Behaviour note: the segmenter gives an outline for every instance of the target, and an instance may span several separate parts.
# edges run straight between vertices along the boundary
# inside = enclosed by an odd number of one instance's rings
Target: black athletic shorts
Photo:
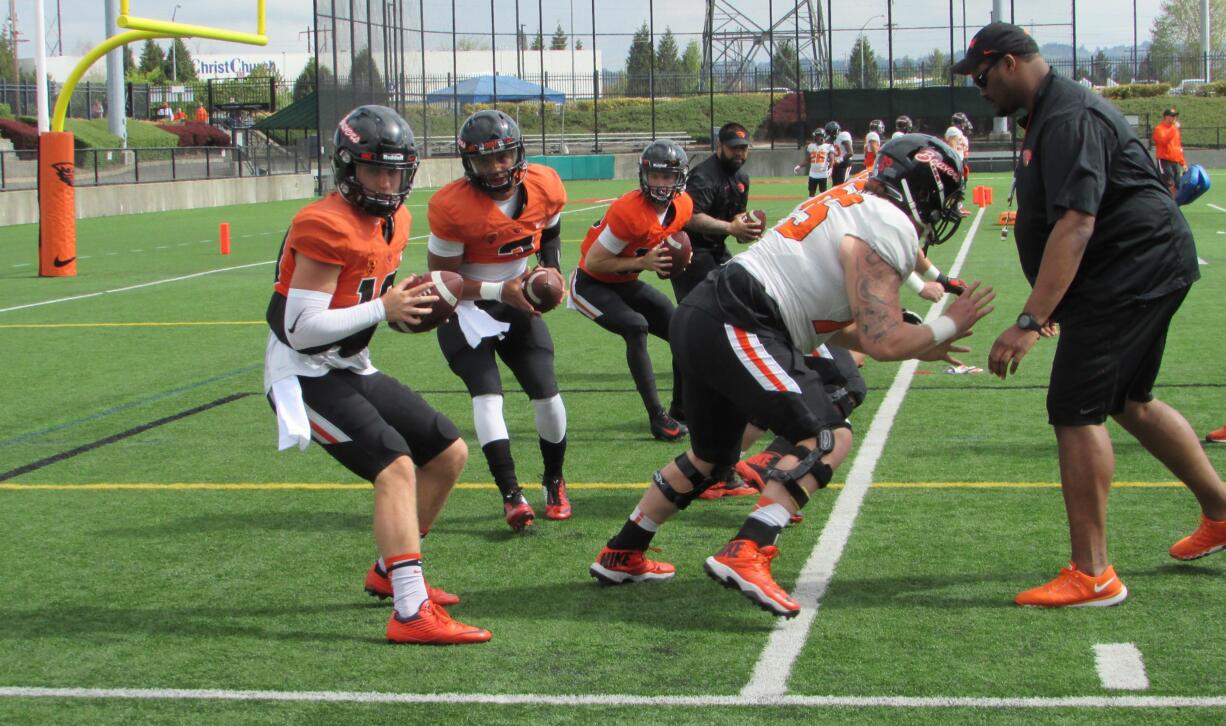
[[[608,283],[595,279],[580,269],[575,269],[571,279],[571,298],[577,310],[609,331],[622,336],[633,334],[652,334],[667,341],[669,323],[675,307],[666,295],[650,285],[640,280],[615,283]]]
[[[1180,180],[1183,174],[1183,167],[1177,162],[1167,160],[1159,159],[1158,163],[1160,174],[1163,179],[1169,186],[1178,190]]]
[[[460,438],[459,430],[446,416],[432,408],[421,396],[392,377],[380,372],[364,376],[345,370],[334,370],[321,377],[298,376],[314,441],[322,445],[324,450],[348,469],[372,483],[377,475],[397,458],[407,454],[418,467],[426,464]]]
[[[1160,368],[1170,322],[1191,288],[1186,287],[1159,298],[1114,308],[1099,315],[1063,321],[1051,372],[1047,403],[1050,424],[1069,426],[1102,424],[1106,418],[1123,412],[1126,401],[1146,402],[1153,399],[1152,389]]]
[[[500,302],[478,301],[477,305],[497,320],[511,324],[509,331],[500,338],[492,337],[483,339],[477,348],[470,347],[460,328],[458,315],[454,315],[437,330],[440,348],[452,371],[463,380],[471,396],[488,395],[499,395],[503,393],[500,373],[495,358],[496,353],[510,369],[531,400],[541,400],[551,398],[559,392],[554,369],[554,345],[547,326],[541,316],[534,316]]]
[[[675,362],[682,370],[686,412],[692,447],[697,457],[717,465],[733,465],[739,459],[741,439],[746,423],[752,421],[794,443],[816,436],[823,429],[849,426],[831,402],[820,375],[811,368],[783,331],[756,326],[751,330],[734,324],[716,298],[716,281],[731,271],[735,285],[758,285],[739,265],[731,265],[697,287],[676,309],[670,328],[670,342]],[[741,299],[759,299],[755,293]]]

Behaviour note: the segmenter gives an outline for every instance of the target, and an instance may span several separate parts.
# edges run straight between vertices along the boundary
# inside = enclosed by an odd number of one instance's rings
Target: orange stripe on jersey
[[[734,327],[738,343],[745,355],[774,387],[777,391],[784,392],[789,390],[787,385],[781,381],[759,355],[748,338],[746,331]]]

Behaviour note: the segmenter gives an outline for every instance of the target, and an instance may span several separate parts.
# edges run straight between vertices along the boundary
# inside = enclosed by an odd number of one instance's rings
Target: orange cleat
[[[758,490],[749,485],[737,475],[735,471],[729,475],[728,480],[717,482],[698,495],[698,499],[715,499],[725,497],[751,496],[758,494]]]
[[[510,501],[504,501],[504,513],[507,524],[516,532],[522,532],[534,525],[535,513],[520,491],[516,493]]]
[[[460,623],[452,619],[443,607],[427,600],[415,615],[402,619],[394,610],[387,626],[386,636],[389,643],[444,645],[477,643],[489,641],[492,637],[490,632],[484,629]]]
[[[545,512],[548,519],[557,521],[570,519],[572,515],[572,507],[567,495],[566,484],[564,478],[560,477],[547,478],[543,481],[542,486],[546,503],[546,508]]]
[[[1202,513],[1200,526],[1190,535],[1178,541],[1170,548],[1169,552],[1172,557],[1181,560],[1195,560],[1226,549],[1226,520],[1219,521],[1211,520]]]
[[[739,589],[746,598],[771,614],[787,618],[795,617],[799,613],[800,605],[774,581],[771,571],[771,561],[778,555],[778,548],[773,545],[760,548],[754,541],[745,539],[734,539],[726,544],[717,554],[707,558],[704,567],[705,572],[713,579],[729,588]]]
[[[605,546],[589,569],[590,575],[604,585],[613,585],[656,580],[669,580],[675,575],[675,567],[668,563],[648,559],[642,551],[614,549]]]
[[[783,455],[778,453],[765,450],[738,462],[735,466],[735,470],[744,482],[761,492],[765,487],[767,473]]]
[[[1019,593],[1015,598],[1015,603],[1022,606],[1039,607],[1108,607],[1123,602],[1128,596],[1127,588],[1118,577],[1113,567],[1109,565],[1100,576],[1092,576],[1079,571],[1071,561],[1069,566],[1062,569],[1056,578],[1045,584]]]
[[[1226,444],[1226,425],[1216,430],[1211,432],[1205,436],[1205,442],[1213,444]]]
[[[392,584],[386,572],[380,571],[377,560],[367,572],[364,584],[364,589],[370,596],[385,599],[393,596]],[[461,601],[458,596],[427,584],[427,594],[429,599],[439,605],[448,606],[458,605]]]

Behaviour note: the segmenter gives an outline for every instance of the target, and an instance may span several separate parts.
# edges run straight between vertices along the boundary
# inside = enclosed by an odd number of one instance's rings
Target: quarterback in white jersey
[[[955,152],[937,138],[910,134],[882,146],[873,176],[844,184],[805,202],[750,248],[700,283],[678,306],[669,329],[674,362],[681,368],[692,448],[660,469],[620,530],[600,552],[588,572],[600,582],[610,584],[672,579],[676,567],[644,556],[660,526],[716,482],[724,480],[738,460],[745,426],[753,420],[794,446],[766,472],[762,498],[730,541],[703,564],[708,577],[739,591],[759,607],[778,617],[794,617],[801,607],[774,579],[769,565],[778,552],[775,539],[816,490],[826,486],[852,447],[852,433],[844,415],[835,407],[820,375],[805,363],[805,355],[826,340],[886,360],[949,360],[973,325],[991,311],[992,291],[973,284],[938,319],[923,325],[904,324],[898,293],[903,280],[914,268],[921,243],[942,243],[956,231],[963,183]]]

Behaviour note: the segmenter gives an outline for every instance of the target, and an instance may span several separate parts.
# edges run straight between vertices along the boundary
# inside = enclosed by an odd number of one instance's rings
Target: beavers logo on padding
[[[59,179],[69,187],[74,186],[74,165],[70,162],[58,162],[51,165]]]

